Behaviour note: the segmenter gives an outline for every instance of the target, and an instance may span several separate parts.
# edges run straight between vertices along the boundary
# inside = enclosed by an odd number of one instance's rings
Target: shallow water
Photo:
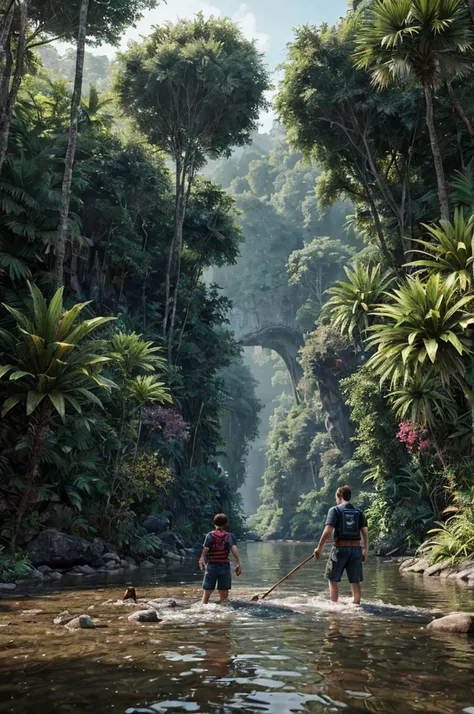
[[[195,562],[164,571],[136,571],[131,578],[99,583],[92,577],[61,584],[61,590],[31,589],[0,601],[0,712],[62,714],[73,712],[113,712],[229,714],[236,712],[286,714],[293,712],[356,712],[453,714],[474,707],[474,640],[461,636],[430,637],[423,628],[433,617],[432,611],[473,610],[473,592],[461,586],[411,574],[400,576],[397,565],[373,559],[366,568],[361,609],[349,604],[349,585],[342,584],[342,602],[335,607],[327,601],[323,562],[311,562],[262,603],[248,604],[253,593],[263,591],[312,551],[310,544],[288,543],[242,544],[244,576],[234,579],[233,599],[237,601],[226,606],[212,605],[204,608],[198,604],[200,576]],[[134,608],[110,603],[122,596],[125,584],[134,582],[139,597],[160,601],[160,624],[137,624],[126,620]],[[88,613],[108,628],[73,632],[52,624],[53,618],[64,609],[76,614]],[[169,608],[168,597],[176,599],[177,607]]]

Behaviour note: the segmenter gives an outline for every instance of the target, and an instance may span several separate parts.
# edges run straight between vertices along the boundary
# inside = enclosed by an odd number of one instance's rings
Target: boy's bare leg
[[[211,590],[204,590],[203,593],[202,604],[208,604],[208,603],[213,591]]]
[[[338,601],[338,583],[330,580],[329,583],[330,596],[330,600],[335,603],[339,602]]]
[[[229,591],[230,590],[220,590],[218,591],[219,595],[219,602],[222,602],[228,599]]]
[[[361,590],[360,583],[352,583],[351,585],[353,601],[354,604],[359,605],[361,600]]]

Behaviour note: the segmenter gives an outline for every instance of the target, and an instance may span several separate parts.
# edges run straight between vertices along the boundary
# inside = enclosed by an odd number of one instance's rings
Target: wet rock
[[[138,567],[136,562],[134,558],[130,556],[128,556],[124,559],[127,564],[129,568],[136,568]]]
[[[129,564],[127,560],[123,559],[121,559],[120,562],[121,567],[125,569],[127,569],[129,566]]]
[[[403,572],[423,573],[425,571],[430,567],[428,561],[422,558],[417,560],[413,564],[406,568],[405,568]]]
[[[129,615],[128,618],[129,621],[141,622],[145,622],[149,623],[154,622],[159,622],[162,620],[158,618],[157,611],[154,609],[150,609],[146,610],[139,610]]]
[[[147,560],[145,560],[140,564],[140,568],[143,569],[149,569],[154,567],[153,563]]]
[[[71,615],[68,611],[64,611],[57,616],[53,619],[53,623],[56,625],[64,625],[70,622],[77,617],[75,615]]]
[[[120,568],[120,561],[110,560],[108,562],[107,560],[106,566],[105,566],[107,570],[116,570]]]
[[[442,572],[447,570],[451,568],[451,564],[445,561],[440,563],[435,564],[429,567],[424,571],[424,575],[428,577],[436,576],[440,576]]]
[[[21,614],[23,615],[30,616],[35,616],[40,614],[43,613],[43,609],[38,609],[40,608],[36,609],[23,610]]]
[[[118,554],[111,552],[106,552],[106,553],[102,555],[102,559],[107,563],[110,562],[114,562],[120,565],[121,561],[120,557]]]
[[[78,566],[80,572],[85,575],[96,575],[96,570],[90,566],[89,565],[86,565],[82,566]]]
[[[474,633],[474,617],[467,613],[453,613],[432,621],[427,626],[427,630],[435,632],[445,632],[459,634],[463,634]]]
[[[32,579],[42,582],[44,581],[45,577],[42,572],[34,568],[31,568],[28,574],[28,576]]]
[[[404,560],[403,560],[399,568],[400,571],[405,571],[410,567],[416,563],[418,559],[416,558],[409,558]]]
[[[49,573],[48,576],[49,579],[54,581],[58,581],[62,580],[63,575],[59,572],[57,571],[53,571]]]
[[[44,565],[37,567],[38,572],[42,573],[44,575],[49,575],[52,571],[52,570],[49,566],[45,565]]]
[[[152,514],[145,519],[143,526],[149,533],[153,533],[160,534],[166,532],[170,527],[170,523],[169,519],[165,516],[161,514]]]
[[[0,590],[8,591],[16,589],[16,587],[17,587],[15,583],[0,583]]]
[[[29,543],[26,547],[31,564],[35,567],[46,565],[53,569],[58,568],[68,569],[78,565],[91,565],[97,558],[97,545],[77,536],[62,533],[56,529],[50,528],[43,531],[34,539]]]
[[[178,550],[185,550],[185,546],[180,536],[172,531],[166,531],[160,535],[160,538],[164,544],[175,548]]]
[[[165,551],[164,555],[165,559],[167,559],[176,561],[180,561],[182,560],[182,556],[170,551]]]
[[[74,618],[65,624],[65,627],[69,630],[88,629],[92,629],[96,628],[96,624],[93,621],[89,616],[83,614],[83,615]]]

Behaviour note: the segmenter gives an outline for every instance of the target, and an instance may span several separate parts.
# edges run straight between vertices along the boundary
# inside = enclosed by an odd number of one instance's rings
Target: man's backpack
[[[361,520],[362,512],[357,508],[337,507],[336,508],[339,516],[338,531],[338,538],[345,540],[358,540],[360,537]]]
[[[210,549],[209,558],[211,562],[224,562],[228,561],[229,553],[230,549],[229,534],[228,532],[216,530],[210,533],[212,541]]]

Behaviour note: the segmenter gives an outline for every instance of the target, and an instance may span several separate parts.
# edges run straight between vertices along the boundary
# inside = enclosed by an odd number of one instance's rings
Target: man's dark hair
[[[214,520],[214,525],[217,527],[224,528],[228,526],[228,520],[227,516],[223,513],[219,513],[215,515]]]
[[[347,502],[351,500],[351,496],[352,494],[351,489],[348,485],[344,485],[337,488],[336,495],[337,498],[340,498]]]

